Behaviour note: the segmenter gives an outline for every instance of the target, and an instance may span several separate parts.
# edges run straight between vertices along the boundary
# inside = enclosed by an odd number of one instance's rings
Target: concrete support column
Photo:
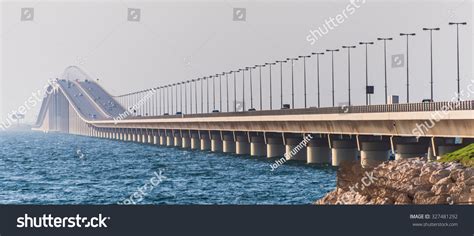
[[[159,139],[160,137],[159,144],[162,146],[166,146],[166,135],[164,133],[160,133]]]
[[[144,133],[142,136],[142,143],[148,143],[148,135]]]
[[[287,153],[287,158],[288,160],[307,161],[307,152],[306,147],[298,147],[303,140],[302,138],[298,138],[288,137],[287,139],[286,137],[285,153]]]
[[[186,149],[191,147],[191,137],[190,139],[189,134],[183,134],[181,145],[182,148],[186,148]]]
[[[210,150],[211,148],[211,142],[209,136],[206,134],[201,134],[200,143],[200,149],[203,150]]]
[[[329,147],[329,144],[327,139],[323,139],[317,138],[316,139],[310,140],[307,146],[307,163],[318,164],[323,164],[330,163],[331,161],[331,151]]]
[[[436,158],[437,160],[441,159],[443,155],[453,152],[461,148],[463,146],[456,144],[444,144],[446,145],[442,145],[438,146],[438,152]]]
[[[132,141],[132,135],[129,130],[127,136],[127,138],[128,136],[127,141]]]
[[[385,161],[388,161],[390,156],[390,143],[381,141],[368,141],[366,142],[362,142],[360,143],[361,147],[361,163],[362,167],[366,168],[367,167],[374,167],[380,164]]]
[[[220,152],[222,151],[223,141],[221,139],[220,134],[212,134],[211,139],[211,151],[214,152]]]
[[[174,138],[172,133],[168,133],[166,137],[166,146],[174,146]]]
[[[137,136],[135,132],[132,134],[132,141],[135,142],[137,141]]]
[[[200,138],[198,134],[199,133],[192,133],[191,142],[191,149],[196,150],[196,149],[200,149]]]
[[[155,145],[159,144],[159,138],[158,134],[154,133],[153,136],[153,144]]]
[[[251,136],[250,149],[250,155],[253,156],[266,156],[266,146],[265,141],[263,136],[253,136],[252,138]]]
[[[285,147],[283,144],[283,138],[277,137],[268,137],[267,140],[267,156],[268,158],[277,157],[283,157],[285,153]]]
[[[248,137],[243,135],[239,136],[236,136],[236,144],[235,142],[236,150],[236,154],[245,155],[251,154],[250,153],[250,144],[248,141]]]
[[[226,153],[235,153],[235,143],[232,135],[226,134],[228,135],[223,135],[223,152]]]
[[[428,150],[428,145],[421,143],[398,143],[397,145],[396,143],[395,154],[395,160],[409,158],[422,157],[426,157]]]
[[[180,133],[175,133],[174,136],[174,146],[177,147],[181,147],[182,145],[182,138]]]
[[[334,166],[338,166],[343,163],[346,162],[352,162],[357,160],[358,151],[356,147],[356,142],[352,140],[334,140],[332,143],[332,151],[331,149],[332,157],[332,165]]]

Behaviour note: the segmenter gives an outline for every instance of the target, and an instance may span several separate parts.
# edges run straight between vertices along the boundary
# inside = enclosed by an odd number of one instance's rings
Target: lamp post
[[[433,72],[433,47],[432,36],[433,31],[438,31],[441,29],[439,28],[423,28],[424,31],[429,31],[430,33],[430,73],[431,79],[430,83],[431,93],[431,101],[434,101],[434,92],[433,85],[434,87]]]
[[[294,61],[299,59],[297,58],[287,58],[288,61],[291,61],[291,85],[292,95],[291,93],[292,99],[292,109],[296,108],[295,107],[294,100]]]
[[[183,82],[184,86],[184,99],[185,103],[184,106],[185,110],[185,114],[188,114],[187,109],[188,111],[187,107],[188,109],[187,102],[187,88],[190,81],[185,81],[187,82]]]
[[[239,71],[232,71],[234,76],[233,75],[234,79],[233,77],[234,83],[234,112],[238,111],[237,110],[237,105],[236,101],[237,97],[236,98],[237,90],[236,77],[236,73]]]
[[[262,102],[263,104],[262,99],[262,67],[266,65],[255,65],[255,68],[259,67],[259,107],[261,111],[262,109]]]
[[[319,64],[320,66],[319,59],[320,55],[324,55],[324,53],[322,52],[314,52],[316,53],[312,53],[312,55],[316,55],[317,63],[317,92],[318,104],[318,108],[320,108],[320,69]]]
[[[205,113],[204,112],[204,108],[203,110],[204,106],[203,93],[203,85],[205,78],[204,76],[203,78],[197,79],[201,81],[201,94],[200,92],[201,98],[201,114]]]
[[[208,77],[204,77],[206,81],[206,92],[207,96],[206,94],[207,98],[207,113],[211,112],[210,111],[210,103],[209,88],[209,79],[212,77],[210,76]]]
[[[347,49],[348,55],[348,105],[351,106],[351,77],[350,68],[351,70],[350,63],[350,50],[356,48],[356,46],[342,46],[342,48]]]
[[[283,108],[283,76],[282,63],[286,63],[288,61],[284,60],[281,60],[283,61],[277,61],[275,62],[280,63],[280,100],[281,104],[280,108]]]
[[[392,38],[377,38],[377,40],[382,41],[383,41],[384,45],[384,71],[385,75],[384,80],[385,78],[385,84],[384,88],[385,92],[385,104],[386,104],[389,102],[387,101],[388,97],[388,89],[387,72],[387,63],[386,46],[386,41],[390,41],[394,39]]]
[[[252,69],[255,67],[246,67],[246,70],[249,70],[249,76],[250,92],[250,109],[251,109],[255,108],[253,106],[253,86],[252,73]]]
[[[227,106],[225,107],[227,107],[226,111],[229,112],[229,79],[228,75],[233,72],[224,72],[224,73],[226,76],[226,100]]]
[[[407,71],[407,103],[409,103],[409,36],[414,36],[417,34],[413,33],[400,33],[400,36],[406,36],[406,41],[407,57],[406,55],[407,61],[406,65]]]
[[[270,110],[274,109],[273,108],[273,104],[272,106],[273,102],[272,89],[272,65],[274,65],[277,63],[266,63],[264,64],[269,66],[269,97],[270,95],[269,100],[270,98],[269,102]]]
[[[240,69],[241,72],[242,70],[242,104],[243,110],[241,111],[245,111],[245,70],[247,69]]]
[[[458,101],[460,101],[460,65],[460,61],[459,44],[459,25],[467,25],[467,23],[465,22],[449,22],[449,25],[456,25],[457,39],[457,89]]]
[[[365,45],[365,57],[366,81],[366,105],[369,105],[369,96],[370,96],[367,90],[369,85],[368,72],[368,45],[372,45],[375,43],[373,42],[359,42],[360,45]]]
[[[223,112],[221,111],[223,110],[222,108],[222,77],[220,77],[224,74],[220,74],[216,75],[219,77],[219,111]]]
[[[306,74],[306,58],[312,57],[309,55],[307,56],[299,56],[299,58],[303,58],[303,66],[304,70],[303,68],[304,80],[304,108],[307,108],[307,91],[306,87],[307,83]]]
[[[332,68],[331,66],[332,70],[332,105],[334,108],[335,104],[335,98],[334,81],[334,52],[338,52],[340,50],[338,49],[329,49],[325,51],[330,52],[331,52],[331,58],[332,64],[331,62]]]
[[[194,94],[195,100],[194,98],[195,102],[194,100],[195,104],[195,114],[199,113],[198,112],[198,102],[197,102],[198,100],[197,93],[198,95],[197,90],[197,81],[200,79],[194,79],[192,80],[194,83],[194,87],[195,91]]]
[[[216,96],[215,91],[215,80],[216,76],[210,76],[211,79],[212,77],[212,81],[213,97],[213,111],[216,110],[216,99],[215,94]]]

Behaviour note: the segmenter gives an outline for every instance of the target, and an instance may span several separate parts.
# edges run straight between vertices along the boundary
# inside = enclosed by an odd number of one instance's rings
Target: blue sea
[[[336,170],[329,166],[317,166],[299,162],[287,162],[274,171],[269,167],[276,159],[182,149],[65,134],[24,131],[12,132],[0,132],[0,204],[104,204],[131,203],[126,199],[132,199],[134,204],[267,204],[275,205],[290,204],[310,204],[336,187]]]

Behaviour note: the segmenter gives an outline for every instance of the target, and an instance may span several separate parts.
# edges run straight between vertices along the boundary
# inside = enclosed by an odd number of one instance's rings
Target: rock
[[[391,161],[382,163],[373,169],[362,169],[359,164],[354,163],[343,167],[338,171],[337,182],[337,188],[316,202],[315,204],[425,204],[474,204],[474,169],[465,167],[457,163],[448,163],[430,162],[423,158],[413,158]],[[373,175],[374,179],[365,183],[361,180],[369,174]]]
[[[474,176],[472,177],[468,178],[470,179],[465,180],[465,185],[469,186],[473,186],[474,184]]]
[[[442,169],[434,171],[429,180],[430,182],[430,183],[434,184],[438,182],[440,180],[444,178],[449,176],[450,172],[450,171],[445,169]]]

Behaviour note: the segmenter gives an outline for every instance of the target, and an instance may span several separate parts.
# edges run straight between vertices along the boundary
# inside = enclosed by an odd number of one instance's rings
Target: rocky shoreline
[[[380,205],[385,204],[474,204],[474,168],[466,167],[459,163],[454,162],[442,163],[433,161],[429,161],[425,158],[411,158],[384,162],[374,168],[362,168],[359,163],[346,163],[339,168],[337,176],[337,185],[336,189],[314,203],[319,205],[334,204],[348,204],[353,205],[376,204]]]

